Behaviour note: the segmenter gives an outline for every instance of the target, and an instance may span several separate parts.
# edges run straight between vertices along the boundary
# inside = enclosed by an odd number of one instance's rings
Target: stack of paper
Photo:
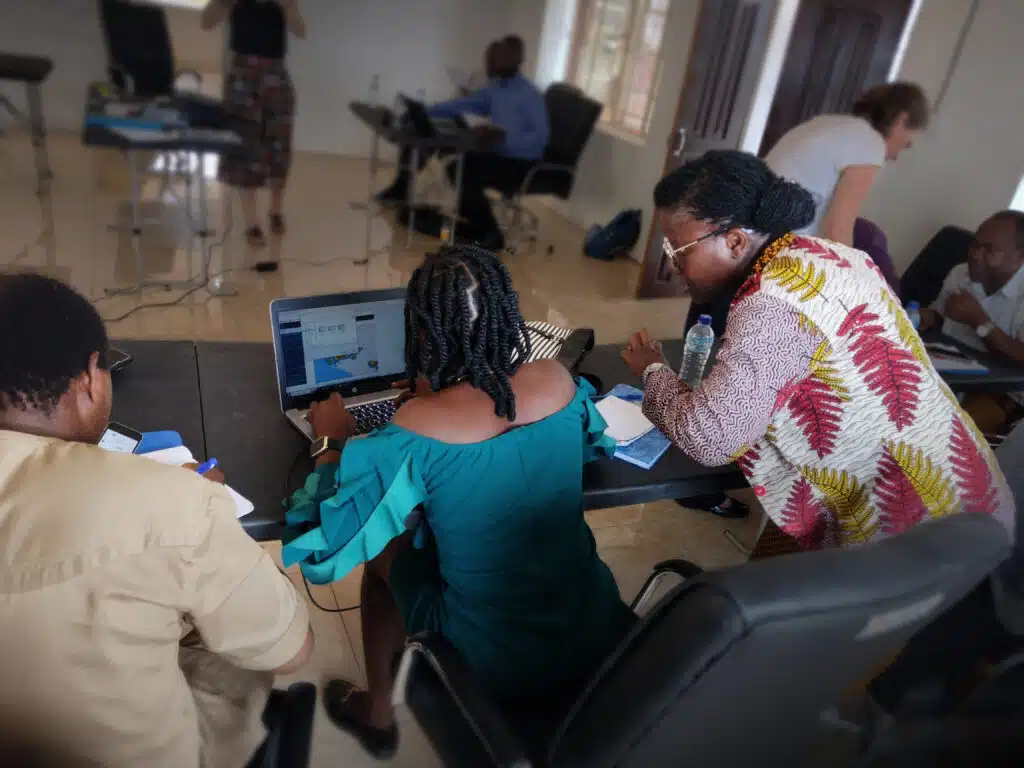
[[[160,463],[175,466],[179,466],[197,461],[186,446],[179,446],[137,455],[144,458],[156,461]],[[224,485],[235,503],[236,507],[236,518],[241,518],[254,511],[254,504],[229,486]]]
[[[620,398],[614,395],[608,395],[595,406],[607,423],[605,434],[615,439],[619,446],[626,446],[643,436],[653,429],[654,425],[645,417],[639,405]]]
[[[670,441],[643,416],[641,405],[643,398],[643,392],[635,387],[619,383],[596,407],[609,424],[606,434],[616,439],[618,444],[614,457],[648,470],[663,456],[670,446]],[[607,410],[616,421],[616,427],[612,428],[612,423],[605,414]],[[621,442],[617,436],[627,437],[632,434],[637,435]],[[628,406],[636,411],[627,411],[621,405]],[[610,405],[604,405],[609,401],[619,401],[622,405],[614,402]],[[637,413],[642,421],[637,420]]]

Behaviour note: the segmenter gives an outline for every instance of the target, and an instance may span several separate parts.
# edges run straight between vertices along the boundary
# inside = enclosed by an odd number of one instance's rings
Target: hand
[[[939,327],[942,323],[942,319],[938,312],[929,308],[921,308],[919,311],[920,320],[919,331],[928,331]]]
[[[357,427],[354,417],[345,407],[342,397],[335,391],[327,400],[313,403],[309,411],[307,419],[316,437],[326,437],[341,440],[345,440],[356,433]]]
[[[972,328],[976,328],[990,321],[989,317],[977,299],[970,292],[962,291],[952,295],[947,299],[944,309],[945,316],[953,320],[967,325]]]
[[[643,330],[632,334],[621,356],[636,377],[641,377],[646,368],[652,364],[660,362],[666,363],[660,342],[651,339],[647,331]]]
[[[213,467],[201,476],[206,479],[216,483],[223,484],[225,483],[225,474],[217,467]],[[196,463],[187,463],[182,466],[193,472],[200,466]]]

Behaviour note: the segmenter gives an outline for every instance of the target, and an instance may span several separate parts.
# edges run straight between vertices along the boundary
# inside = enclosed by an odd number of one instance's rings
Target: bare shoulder
[[[518,423],[528,423],[542,419],[560,410],[570,403],[577,389],[574,380],[567,370],[555,360],[545,359],[526,364],[516,374],[512,380],[513,389],[516,395],[519,413]]]

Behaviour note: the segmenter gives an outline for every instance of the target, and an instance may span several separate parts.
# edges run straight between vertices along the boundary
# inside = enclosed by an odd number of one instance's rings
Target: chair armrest
[[[688,561],[680,559],[673,559],[660,562],[655,565],[651,574],[641,588],[630,606],[634,613],[641,617],[645,615],[651,606],[652,600],[660,584],[666,576],[675,575],[684,581],[702,573],[703,569]]]
[[[435,633],[422,633],[409,638],[396,678],[392,699],[395,706],[406,704],[424,731],[441,753],[447,744],[458,744],[455,748],[461,757],[467,757],[467,744],[452,732],[440,734],[439,730],[458,730],[460,725],[468,726],[493,765],[503,768],[529,768],[530,762],[518,739],[513,733],[493,698],[487,693],[455,649],[447,640]],[[422,708],[413,686],[428,687],[426,681],[431,671],[443,690],[427,693],[431,699]],[[454,710],[463,722],[459,724],[444,716],[444,709]],[[415,670],[418,664],[425,664],[429,671],[426,676]],[[439,695],[448,697],[449,701],[434,701]]]
[[[521,186],[518,195],[524,195],[529,194],[530,187],[537,173],[541,171],[562,171],[566,172],[572,177],[575,172],[575,167],[568,165],[542,162],[530,168]]]

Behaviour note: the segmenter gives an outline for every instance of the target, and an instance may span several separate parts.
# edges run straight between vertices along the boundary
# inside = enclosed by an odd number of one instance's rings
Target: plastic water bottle
[[[712,316],[703,313],[699,318],[699,322],[691,327],[685,338],[683,357],[678,377],[685,382],[692,390],[700,386],[709,357],[711,353],[714,341],[714,333],[712,329]]]
[[[916,301],[908,301],[905,308],[909,319],[914,329],[919,330],[921,321],[920,310],[920,304]]]

